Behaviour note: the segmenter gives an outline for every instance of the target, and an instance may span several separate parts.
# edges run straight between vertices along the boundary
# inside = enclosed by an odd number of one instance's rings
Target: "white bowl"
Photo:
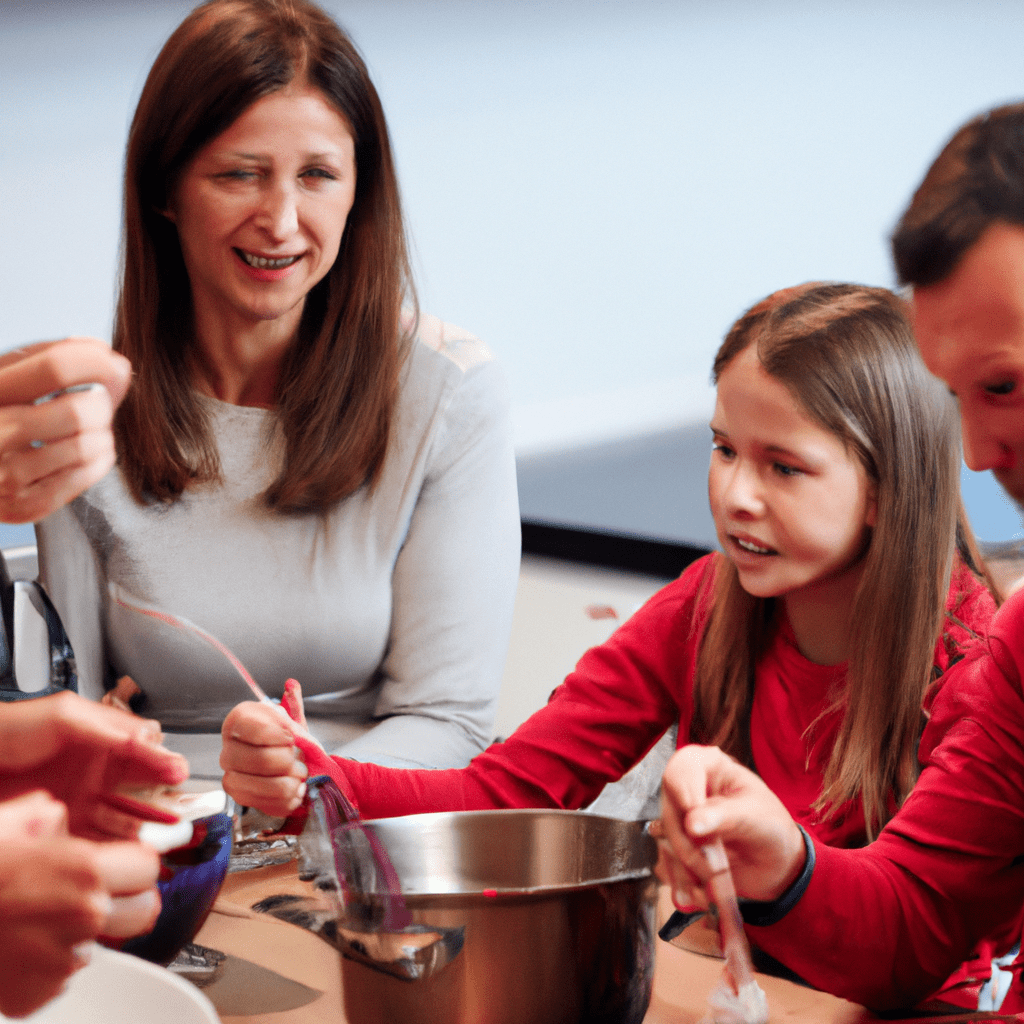
[[[97,946],[93,949],[90,963],[71,977],[63,993],[28,1017],[21,1018],[22,1024],[219,1024],[219,1018],[211,1002],[192,984],[167,970],[133,956]],[[13,1020],[0,1014],[0,1021]]]

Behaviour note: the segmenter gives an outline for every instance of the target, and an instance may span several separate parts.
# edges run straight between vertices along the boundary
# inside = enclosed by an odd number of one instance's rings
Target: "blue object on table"
[[[158,885],[162,901],[161,911],[151,932],[128,940],[119,949],[152,962],[165,965],[171,962],[182,947],[190,942],[203,925],[217,897],[227,871],[232,846],[233,824],[230,815],[218,814],[195,821],[194,830],[205,829],[205,835],[197,845],[171,851],[161,858],[163,873],[171,872],[170,877],[162,878]]]

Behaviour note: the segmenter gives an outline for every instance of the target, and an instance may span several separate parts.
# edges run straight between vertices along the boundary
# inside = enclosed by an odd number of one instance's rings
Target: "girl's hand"
[[[222,727],[222,749],[220,764],[224,770],[223,785],[225,791],[240,805],[254,807],[274,817],[286,817],[299,807],[306,794],[305,781],[308,771],[294,743],[294,730],[284,711],[264,703],[246,701],[236,706],[228,715]]]
[[[41,790],[0,803],[0,832],[5,838],[0,850],[0,1012],[18,1017],[27,1014],[60,993],[69,975],[88,962],[88,943],[99,936],[123,938],[150,930],[161,905],[155,885],[160,863],[154,850],[137,842],[96,843],[69,836],[66,807]]]
[[[662,818],[655,832],[659,842],[658,876],[671,886],[674,903],[681,908],[709,906],[704,885],[713,873],[701,847],[718,838],[725,844],[737,894],[756,900],[774,900],[781,896],[802,872],[806,856],[803,836],[784,805],[757,775],[745,768],[718,748],[689,745],[677,751],[667,764],[662,783]]]

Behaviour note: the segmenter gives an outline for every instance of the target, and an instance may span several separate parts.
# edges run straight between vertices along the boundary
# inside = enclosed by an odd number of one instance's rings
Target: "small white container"
[[[211,1001],[194,986],[166,969],[135,957],[95,945],[89,964],[71,977],[64,992],[34,1013],[20,1020],[21,1024],[221,1024]],[[0,1021],[14,1021],[0,1013]]]

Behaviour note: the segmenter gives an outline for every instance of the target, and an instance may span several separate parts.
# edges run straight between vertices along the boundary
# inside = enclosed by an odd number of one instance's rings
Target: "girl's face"
[[[307,293],[326,275],[336,259],[349,212],[353,204],[356,179],[353,138],[346,121],[315,88],[294,83],[255,102],[233,124],[198,151],[181,176],[166,215],[176,225],[192,291],[197,324],[214,321],[229,328],[285,318],[285,328],[296,329]]]
[[[858,567],[877,513],[875,489],[858,457],[847,451],[841,440],[808,417],[782,383],[769,375],[761,364],[753,344],[736,356],[719,376],[716,407],[711,425],[714,441],[709,477],[709,497],[719,543],[737,568],[742,588],[756,597],[777,597],[839,586],[845,590]]]

